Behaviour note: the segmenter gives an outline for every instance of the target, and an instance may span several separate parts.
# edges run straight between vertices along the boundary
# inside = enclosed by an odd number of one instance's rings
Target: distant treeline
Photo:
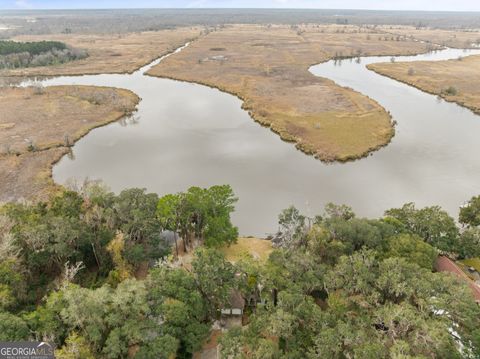
[[[284,24],[288,25],[305,23],[322,24],[354,24],[401,25],[426,26],[444,28],[480,28],[480,18],[476,12],[426,12],[404,11],[344,10],[322,9],[127,9],[107,9],[105,10],[44,10],[0,11],[3,23],[11,28],[0,32],[0,37],[7,38],[22,34],[85,33],[125,33],[138,31],[167,29],[179,26],[215,26],[238,23],[247,24]]]
[[[62,50],[67,49],[67,45],[61,42],[55,41],[24,42],[6,41],[0,41],[0,55],[8,55],[10,54],[27,52],[32,55],[36,55],[56,49],[57,50]]]
[[[79,59],[82,59],[88,56],[87,52],[83,50],[70,48],[64,43],[56,41],[23,42],[7,41],[0,41],[0,69],[10,69],[26,67],[45,66],[59,64]]]

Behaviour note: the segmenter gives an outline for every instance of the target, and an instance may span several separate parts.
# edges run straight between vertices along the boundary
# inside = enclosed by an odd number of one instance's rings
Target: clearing
[[[237,239],[237,243],[231,245],[227,247],[222,248],[221,251],[225,256],[228,261],[233,263],[237,262],[246,256],[250,256],[254,259],[263,262],[267,260],[271,252],[273,251],[272,242],[269,240],[252,237],[241,237]]]

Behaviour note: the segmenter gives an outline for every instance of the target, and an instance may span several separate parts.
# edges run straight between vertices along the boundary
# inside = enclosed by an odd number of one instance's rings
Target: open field
[[[386,26],[379,26],[378,29],[394,35],[404,36],[448,47],[457,48],[475,48],[480,45],[480,29],[437,29],[425,27],[403,26],[393,26],[390,25]]]
[[[423,62],[403,62],[370,64],[368,68],[380,74],[408,84],[416,87],[426,92],[440,96],[448,101],[455,102],[470,109],[480,115],[480,55],[475,55],[456,60]]]
[[[112,73],[130,73],[186,43],[200,35],[200,28],[180,28],[173,30],[164,30],[160,31],[111,35],[92,35],[66,34],[18,36],[13,40],[20,41],[34,41],[49,40],[63,42],[73,47],[86,50],[90,56],[85,59],[75,61],[53,66],[35,67],[0,71],[0,76],[49,76]]]
[[[240,237],[235,244],[229,246],[221,249],[227,260],[234,263],[246,256],[250,256],[254,259],[259,261],[264,262],[268,259],[268,257],[273,250],[272,244],[270,240],[263,239],[251,237]]]
[[[149,71],[149,75],[199,83],[217,88],[235,95],[244,101],[243,106],[256,121],[278,133],[282,139],[296,143],[298,148],[325,161],[345,161],[361,157],[389,142],[395,132],[389,114],[374,101],[352,90],[338,86],[330,80],[317,77],[307,71],[311,65],[337,57],[353,57],[361,55],[389,55],[421,53],[427,51],[429,45],[405,39],[385,41],[381,34],[369,29],[352,26],[275,26],[236,25],[225,27],[200,38],[180,53],[167,59]]]
[[[83,86],[53,86],[44,88],[0,88],[0,142],[2,146],[0,153],[0,202],[25,198],[30,199],[45,196],[53,187],[51,176],[51,166],[68,152],[68,148],[93,128],[115,121],[134,110],[139,98],[130,91],[119,89]]]

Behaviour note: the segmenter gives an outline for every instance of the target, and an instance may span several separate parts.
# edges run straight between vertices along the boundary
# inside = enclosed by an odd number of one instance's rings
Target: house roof
[[[245,306],[245,301],[240,292],[236,290],[232,290],[230,294],[230,299],[229,301],[231,309],[241,309],[243,310]]]
[[[476,301],[480,303],[480,287],[465,274],[453,261],[448,258],[444,256],[439,256],[435,264],[436,271],[447,272],[452,273],[466,281],[471,289]]]

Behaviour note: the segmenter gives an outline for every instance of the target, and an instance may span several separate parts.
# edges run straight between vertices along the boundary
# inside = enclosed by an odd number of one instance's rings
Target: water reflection
[[[421,205],[439,204],[455,215],[459,205],[473,195],[480,193],[480,166],[477,156],[480,151],[480,118],[467,110],[366,70],[365,65],[373,62],[390,61],[390,57],[365,57],[358,61],[331,61],[311,68],[312,72],[364,93],[377,101],[392,113],[394,120],[398,122],[396,135],[390,145],[365,159],[345,164],[324,164],[296,150],[292,144],[282,142],[279,137],[252,121],[237,98],[204,86],[144,76],[148,66],[131,75],[106,75],[56,78],[45,81],[45,85],[64,84],[78,84],[121,87],[132,90],[142,98],[135,117],[94,130],[73,147],[73,158],[66,156],[55,167],[53,173],[56,182],[65,183],[70,177],[81,181],[85,178],[102,179],[116,192],[128,187],[144,187],[161,195],[184,190],[190,186],[207,186],[226,183],[231,184],[240,199],[234,219],[243,235],[263,235],[276,229],[276,217],[280,210],[292,204],[311,214],[319,213],[327,202],[349,203],[360,216],[379,216],[386,209],[412,200]],[[438,60],[458,57],[463,51],[450,49],[416,57],[395,58],[395,60]]]

